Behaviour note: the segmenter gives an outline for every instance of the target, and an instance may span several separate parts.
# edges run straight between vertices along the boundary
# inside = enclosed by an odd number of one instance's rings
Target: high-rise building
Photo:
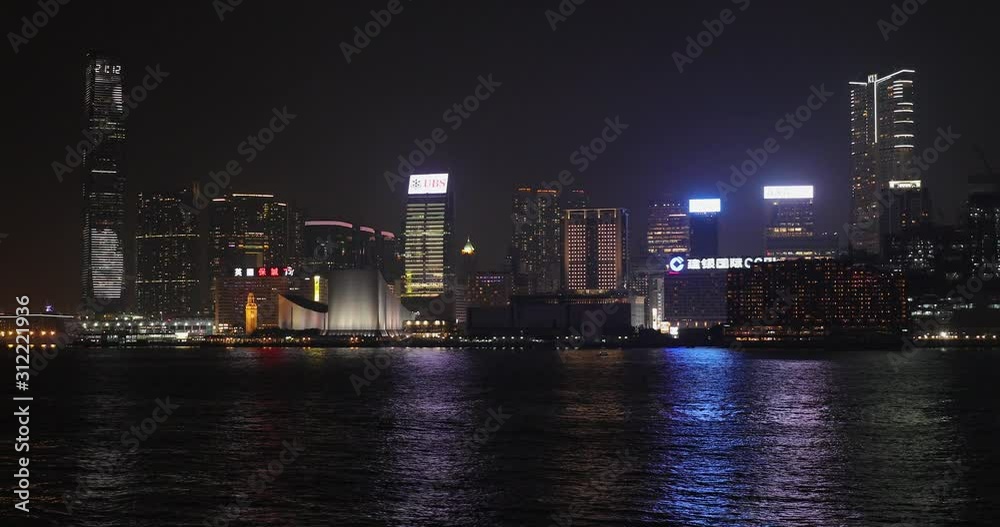
[[[690,228],[687,208],[683,201],[672,196],[668,196],[662,199],[650,201],[648,207],[648,218],[646,240],[647,255],[687,255],[690,251]]]
[[[192,202],[189,193],[182,192],[175,194],[138,194],[138,220],[136,230],[137,269],[136,286],[136,309],[139,314],[157,319],[193,317],[200,314],[198,254],[198,228],[196,215],[184,204]]]
[[[976,273],[981,272],[985,268],[996,268],[1000,263],[1000,192],[975,192],[969,198],[967,208],[966,226],[968,237],[969,256],[971,267],[968,272]]]
[[[510,304],[511,297],[514,293],[512,276],[508,273],[488,272],[478,272],[473,276],[470,284],[468,306],[473,307],[493,307],[506,306]]]
[[[288,251],[289,265],[295,266],[299,266],[306,254],[305,249],[305,220],[306,214],[305,210],[300,207],[290,205],[288,209]]]
[[[448,189],[450,176],[446,174],[415,174],[410,176],[404,228],[404,268],[405,282],[404,299],[431,299],[441,295],[453,285],[453,257],[451,253],[453,226],[454,204],[453,195]]]
[[[814,213],[814,188],[810,186],[764,186],[764,198],[769,208],[769,218],[765,233],[765,252],[766,256],[797,257],[816,257],[816,239]]]
[[[561,195],[561,206],[563,210],[574,209],[581,209],[590,208],[590,201],[588,193],[583,189],[571,189],[564,191]]]
[[[126,286],[125,279],[126,246],[125,223],[125,193],[126,177],[123,164],[123,147],[126,137],[124,87],[125,70],[118,59],[90,52],[84,74],[84,99],[85,133],[93,145],[83,151],[82,263],[81,276],[84,305],[92,305],[92,299],[111,310],[121,309]]]
[[[571,209],[564,212],[564,230],[563,269],[566,290],[573,293],[620,291],[626,290],[629,273],[629,214],[626,209],[605,208],[601,209]]]
[[[221,294],[222,279],[230,276],[235,268],[257,268],[273,266],[286,267],[294,259],[291,249],[293,244],[289,231],[289,209],[288,204],[277,199],[271,194],[233,194],[212,200],[209,248],[212,308],[216,308]]]
[[[718,221],[721,210],[721,200],[716,198],[708,199],[690,199],[688,208],[690,231],[690,256],[701,258],[717,257],[719,253],[719,230]]]
[[[886,211],[882,218],[882,231],[885,236],[899,237],[908,230],[916,227],[929,220],[929,202],[926,191],[921,180],[911,180],[905,181],[891,180],[888,185],[889,190]]]
[[[913,180],[911,162],[918,140],[915,100],[915,70],[904,69],[885,76],[869,75],[867,82],[850,82],[852,203],[850,240],[852,249],[874,255],[881,255],[884,236],[880,196],[888,190],[890,181]]]
[[[539,189],[528,187],[520,187],[515,190],[513,199],[512,216],[514,231],[512,237],[510,252],[511,265],[518,294],[556,293],[561,285],[562,247],[562,220],[558,194],[555,190]]]
[[[665,274],[661,273],[660,274],[648,277],[647,292],[644,306],[645,310],[644,319],[644,324],[646,328],[660,331],[665,314]]]

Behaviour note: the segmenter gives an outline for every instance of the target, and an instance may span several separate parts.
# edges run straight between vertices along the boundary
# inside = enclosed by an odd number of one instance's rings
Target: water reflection
[[[277,349],[94,351],[61,354],[32,388],[51,395],[38,403],[39,415],[51,416],[31,431],[42,439],[31,463],[47,468],[39,482],[39,503],[53,504],[83,478],[92,477],[97,492],[70,517],[59,516],[51,506],[45,514],[58,524],[109,525],[203,524],[245,491],[247,479],[275,459],[284,440],[300,439],[306,450],[241,509],[238,522],[255,525],[375,524],[380,525],[892,525],[913,520],[930,525],[987,523],[998,514],[995,438],[999,432],[1000,390],[997,353],[918,353],[894,372],[886,354],[808,351],[738,353],[711,348],[519,353],[451,350]],[[156,398],[170,395],[182,407],[133,453],[126,453],[112,474],[96,474],[129,426],[149,416]]]

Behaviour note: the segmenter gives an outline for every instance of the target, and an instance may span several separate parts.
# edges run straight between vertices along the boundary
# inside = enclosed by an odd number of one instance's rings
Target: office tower
[[[273,265],[269,266],[238,268],[230,269],[229,273],[218,281],[217,294],[214,316],[217,332],[228,333],[247,329],[245,316],[248,296],[252,292],[256,309],[256,329],[272,329],[278,327],[279,319],[279,296],[288,294],[296,284],[295,269],[287,266],[283,267]],[[302,291],[307,295],[312,291]]]
[[[768,222],[765,232],[765,255],[791,258],[816,256],[816,239],[814,213],[814,188],[810,186],[764,186],[764,197],[768,205]]]
[[[646,241],[647,254],[654,255],[687,255],[690,251],[690,228],[687,210],[683,201],[672,196],[668,196],[662,199],[650,201],[648,207],[648,217]]]
[[[490,272],[476,272],[472,278],[469,290],[468,301],[469,307],[497,307],[509,305],[511,297],[514,293],[512,276],[508,273]]]
[[[918,132],[915,115],[915,71],[904,69],[882,77],[876,74],[869,75],[867,82],[850,82],[852,201],[850,242],[853,249],[873,255],[881,255],[884,234],[881,219],[883,212],[879,196],[887,191],[890,181],[915,180],[911,162],[916,145]]]
[[[138,219],[136,229],[137,271],[136,286],[136,309],[139,314],[152,318],[161,319],[193,317],[199,314],[201,301],[199,297],[198,240],[197,216],[186,204],[191,203],[190,193],[182,192],[175,194],[138,194]]]
[[[757,264],[745,269],[730,270],[728,274],[727,299],[728,324],[737,337],[760,339],[822,337],[832,334],[878,332],[895,333],[907,329],[908,315],[906,280],[901,273],[829,259],[799,260]]]
[[[323,274],[335,269],[349,269],[358,268],[360,258],[355,249],[357,233],[355,226],[350,223],[337,220],[307,220],[304,225],[304,232],[305,264],[311,269]]]
[[[306,214],[304,209],[299,207],[290,205],[288,208],[288,253],[289,255],[287,264],[296,267],[300,265],[306,255],[305,250],[305,233],[304,231]]]
[[[967,214],[965,221],[968,237],[968,248],[971,267],[968,272],[977,273],[990,268],[995,270],[1000,262],[1000,192],[994,191],[985,191],[972,193],[968,199]]]
[[[882,220],[882,229],[885,236],[899,237],[908,230],[916,227],[929,220],[929,201],[928,196],[921,180],[909,180],[905,181],[891,180],[889,184],[888,204]]]
[[[660,331],[664,318],[666,305],[664,293],[665,291],[665,275],[661,272],[660,274],[648,277],[647,292],[645,300],[645,322],[644,324],[646,328]]]
[[[81,276],[84,305],[92,306],[96,303],[110,310],[121,309],[126,285],[125,280],[126,245],[125,241],[125,190],[126,178],[123,165],[123,145],[126,137],[124,91],[124,69],[118,59],[90,52],[87,57],[87,63],[84,79],[84,100],[85,134],[92,145],[83,151],[82,263]]]
[[[690,256],[700,258],[718,257],[719,253],[719,235],[718,218],[721,211],[721,199],[716,198],[712,199],[690,199],[688,208],[690,231]]]
[[[232,194],[212,200],[209,250],[211,281],[211,296],[214,308],[218,313],[218,305],[221,295],[222,279],[233,276],[235,269],[272,267],[283,268],[288,267],[291,260],[288,205],[269,194]]]
[[[402,256],[399,251],[399,243],[394,233],[362,226],[358,229],[361,234],[361,242],[360,255],[362,264],[357,268],[373,268],[381,271],[383,278],[390,283],[400,280],[403,273],[403,265]],[[396,294],[400,294],[397,289]]]
[[[573,209],[564,211],[564,266],[565,288],[572,293],[620,291],[626,290],[629,273],[629,212],[625,209],[605,208],[607,209]]]
[[[558,292],[561,284],[562,248],[562,220],[558,193],[554,190],[538,189],[530,187],[520,187],[515,190],[512,210],[513,232],[510,253],[511,265],[515,278],[517,294],[541,294]]]
[[[404,230],[404,272],[406,282],[403,298],[408,299],[431,299],[440,295],[453,285],[453,259],[451,254],[454,207],[453,195],[448,190],[448,174],[417,174],[410,176]]]

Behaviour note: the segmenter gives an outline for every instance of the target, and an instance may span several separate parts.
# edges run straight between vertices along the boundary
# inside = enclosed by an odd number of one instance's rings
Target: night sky
[[[996,9],[991,3],[929,0],[885,41],[876,22],[891,17],[893,1],[813,2],[785,1],[637,2],[587,0],[553,30],[544,11],[559,9],[559,1],[402,1],[403,10],[347,65],[340,46],[389,2],[243,2],[220,21],[211,1],[154,3],[71,1],[16,54],[9,45],[2,51],[8,119],[4,137],[5,174],[0,226],[0,309],[10,309],[15,295],[29,294],[35,306],[47,300],[63,311],[74,311],[79,297],[80,173],[72,173],[60,184],[50,168],[80,136],[84,52],[93,48],[123,58],[130,85],[142,80],[144,67],[158,65],[170,75],[130,114],[126,155],[129,192],[179,190],[238,159],[245,169],[233,179],[232,191],[272,192],[308,209],[311,217],[341,219],[399,233],[406,186],[391,191],[383,175],[437,127],[447,128],[448,139],[419,171],[448,171],[457,197],[457,237],[472,236],[483,268],[499,268],[510,237],[510,195],[514,184],[539,185],[570,169],[597,206],[620,206],[632,209],[633,247],[642,239],[646,200],[666,192],[715,195],[717,183],[769,137],[778,137],[782,148],[737,192],[726,197],[721,228],[724,255],[761,254],[764,211],[760,189],[764,184],[815,183],[821,230],[841,230],[849,209],[848,82],[910,66],[918,71],[918,115],[925,145],[947,125],[963,137],[927,174],[937,208],[949,223],[958,215],[966,176],[984,169],[972,145],[982,145],[995,166],[1000,166],[1000,106],[996,102]],[[680,74],[672,57],[725,9],[734,10],[736,19]],[[236,146],[268,123],[276,107],[298,115],[252,163],[246,163]],[[629,129],[581,174],[569,155],[601,134],[605,118],[618,117]],[[776,121],[806,102],[814,85],[836,94],[786,142],[775,130]],[[442,116],[453,104],[474,93],[479,77],[491,75],[502,86],[454,131]],[[40,10],[35,0],[5,1],[4,32],[21,30],[21,18]]]

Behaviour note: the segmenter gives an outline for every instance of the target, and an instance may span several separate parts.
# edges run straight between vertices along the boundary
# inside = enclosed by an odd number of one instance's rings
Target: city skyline
[[[83,59],[77,45],[121,56],[130,89],[142,83],[148,70],[168,73],[129,113],[129,202],[140,192],[171,192],[195,182],[206,185],[235,158],[241,173],[231,176],[226,191],[273,193],[305,207],[315,215],[383,226],[388,231],[401,232],[400,214],[406,189],[390,188],[384,176],[415,148],[413,138],[427,137],[444,110],[476,90],[477,79],[493,71],[497,91],[463,122],[442,145],[419,168],[421,172],[448,171],[454,175],[458,203],[455,239],[474,238],[484,267],[501,269],[510,223],[494,220],[509,216],[509,190],[517,184],[540,185],[567,169],[575,175],[570,189],[590,190],[596,207],[624,207],[633,211],[633,237],[642,232],[647,195],[712,193],[750,149],[768,137],[770,124],[806,101],[812,84],[833,91],[835,104],[819,110],[746,186],[725,197],[727,211],[721,219],[722,253],[762,254],[761,230],[766,221],[758,206],[760,187],[797,179],[817,186],[817,231],[840,231],[848,216],[847,86],[871,72],[911,68],[920,74],[920,98],[934,98],[921,115],[927,132],[952,125],[963,134],[962,148],[941,156],[924,179],[946,198],[934,205],[953,221],[964,193],[940,185],[941,178],[976,174],[983,164],[970,147],[980,143],[991,156],[995,132],[979,123],[989,116],[969,111],[986,97],[975,81],[956,82],[975,70],[962,67],[980,54],[967,31],[957,32],[958,13],[942,7],[936,21],[957,37],[933,49],[918,38],[925,21],[916,16],[885,45],[875,23],[858,24],[857,34],[887,47],[884,56],[869,56],[853,44],[841,49],[848,54],[835,60],[814,60],[843,39],[807,39],[791,62],[802,67],[740,82],[740,99],[752,102],[753,113],[731,101],[714,85],[721,65],[731,68],[744,53],[735,48],[749,37],[738,23],[682,75],[671,69],[670,53],[683,46],[683,38],[665,38],[652,50],[620,66],[621,72],[641,71],[651,64],[663,66],[652,80],[627,77],[617,82],[590,82],[604,103],[584,111],[567,105],[583,96],[578,90],[565,103],[550,96],[557,84],[531,84],[527,77],[541,65],[528,63],[512,69],[511,57],[492,50],[489,60],[457,67],[465,53],[451,52],[430,64],[435,71],[456,64],[454,74],[421,84],[414,90],[382,89],[392,111],[408,118],[386,120],[387,113],[369,108],[384,135],[374,136],[369,124],[344,128],[319,118],[328,113],[311,101],[311,90],[272,80],[259,82],[259,96],[245,89],[209,108],[191,96],[193,75],[217,82],[205,63],[183,46],[171,51],[141,43],[122,49],[122,37],[84,31],[88,17],[113,13],[61,13],[59,19],[73,28],[63,40],[40,37],[22,49],[25,56],[56,51],[59,66],[37,74],[47,83],[36,94],[53,103],[43,108],[53,142],[15,143],[15,169],[37,176],[13,183],[16,189],[46,198],[47,210],[37,217],[39,240],[27,240],[12,233],[3,242],[5,267],[16,252],[44,250],[62,255],[52,261],[70,260],[80,250],[71,221],[79,199],[69,188],[79,184],[80,172],[67,173],[61,186],[51,173],[51,162],[62,161],[61,145],[74,145],[80,140],[73,111],[63,101],[79,100],[79,81],[60,82],[79,70]],[[554,33],[535,10],[497,11],[498,16],[541,28],[516,47],[545,42],[558,46],[581,46],[588,28],[600,27],[602,6],[587,6]],[[396,48],[429,13],[410,9],[389,30],[350,64],[324,64],[356,76],[342,90],[361,98],[360,85],[387,77],[387,70],[371,70],[380,46]],[[27,271],[25,279],[47,300],[69,310],[75,307],[77,285],[56,273],[56,264],[46,261]],[[606,117],[630,126],[606,151],[586,165],[571,162],[575,149],[600,136]],[[276,109],[298,116],[249,162],[240,148],[244,138],[269,124]],[[347,155],[336,145],[337,157],[318,171],[308,166],[324,156],[310,137],[334,137],[360,152],[358,140],[374,149],[368,154]],[[681,6],[672,29],[681,35],[698,33],[701,19],[713,15],[696,6]],[[747,16],[761,9],[761,24],[808,19],[811,15],[794,6],[783,12],[754,4]],[[510,134],[527,116],[535,116],[546,140],[535,147]],[[248,30],[241,25],[272,13],[266,8],[242,7],[223,22],[238,32]],[[700,113],[685,111],[680,101],[700,90],[712,101],[696,105]],[[514,100],[535,92],[529,111],[507,112],[521,121],[504,115]],[[627,43],[617,44],[611,50],[656,38],[650,28],[638,28]],[[246,61],[231,53],[232,63],[212,64],[227,72],[250,71]],[[741,119],[724,127],[708,126],[726,112]],[[622,94],[636,92],[649,109],[641,111]],[[4,214],[22,214],[38,206],[14,203]],[[779,49],[777,39],[754,42],[757,50]],[[367,14],[354,9],[341,18],[364,21]],[[202,27],[210,30],[220,23],[210,11]],[[273,50],[261,56],[264,64],[280,64]],[[886,15],[874,7],[863,7],[875,20]],[[370,196],[371,203],[346,198],[352,193]],[[190,111],[171,110],[182,99]],[[651,99],[653,86],[669,89]],[[467,13],[460,9],[448,17],[455,21]],[[681,139],[677,133],[686,128],[693,139]],[[343,40],[349,39],[350,24],[344,23]],[[673,115],[660,125],[654,115]],[[167,29],[157,23],[147,29],[155,32]],[[416,105],[418,94],[434,94]],[[951,85],[962,85],[961,98]]]

